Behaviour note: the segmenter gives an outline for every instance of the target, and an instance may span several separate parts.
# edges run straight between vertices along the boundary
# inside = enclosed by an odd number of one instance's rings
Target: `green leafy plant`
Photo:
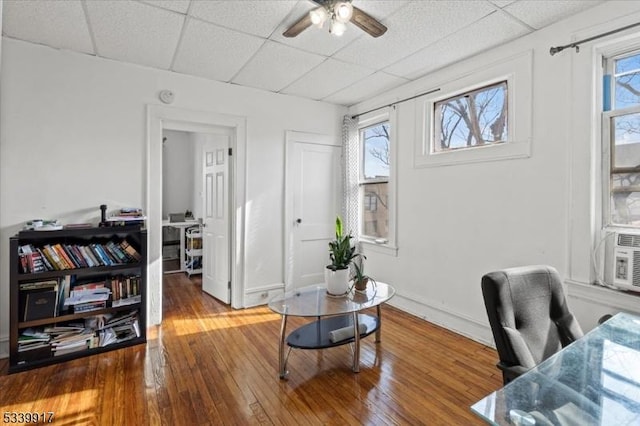
[[[365,255],[359,254],[357,255],[360,261],[352,261],[355,271],[355,275],[353,279],[356,290],[365,290],[370,277],[364,274],[364,264],[363,259],[366,259]]]
[[[334,241],[329,242],[329,248],[331,264],[326,267],[332,270],[347,269],[352,260],[359,255],[355,253],[356,247],[351,242],[352,238],[351,234],[345,234],[341,218],[338,216],[336,219],[336,236]]]

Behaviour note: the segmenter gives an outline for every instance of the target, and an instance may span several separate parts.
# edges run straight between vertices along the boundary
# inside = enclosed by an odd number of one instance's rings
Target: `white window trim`
[[[419,98],[416,103],[416,134],[414,150],[414,167],[433,167],[466,163],[530,157],[531,153],[532,125],[532,50],[523,53],[449,81],[439,85],[440,90]],[[507,80],[508,90],[508,137],[507,142],[434,153],[432,148],[434,131],[433,114],[435,103],[482,87],[501,82]]]
[[[397,221],[396,219],[397,207],[397,113],[395,107],[390,107],[383,110],[373,112],[360,116],[358,122],[358,145],[359,153],[358,168],[362,166],[360,154],[360,130],[382,122],[388,121],[390,125],[390,144],[389,159],[390,165],[388,185],[388,203],[389,225],[389,235],[385,242],[377,241],[373,238],[363,236],[361,227],[362,223],[361,216],[363,207],[358,196],[358,236],[360,244],[367,250],[393,256],[397,256]],[[360,182],[361,171],[358,170],[358,186]]]
[[[622,109],[606,111],[602,113],[602,134],[601,139],[602,153],[601,157],[602,165],[602,190],[601,194],[602,206],[602,220],[603,228],[608,229],[614,229],[627,228],[638,229],[638,227],[629,225],[612,223],[611,214],[611,146],[613,139],[612,130],[610,125],[612,117],[617,117],[633,113],[640,113],[640,106],[635,106]]]
[[[593,124],[601,130],[595,134],[601,135],[597,140],[600,165],[600,174],[595,176],[596,181],[600,181],[595,198],[595,212],[600,211],[600,215],[596,215],[596,220],[600,225],[600,231],[593,244],[592,251],[598,250],[598,242],[604,239],[611,232],[627,229],[638,229],[635,227],[611,223],[611,198],[610,191],[611,153],[610,146],[611,140],[610,117],[636,110],[639,106],[617,110],[603,111],[603,94],[602,83],[604,75],[610,71],[599,65],[596,75],[595,105],[597,114],[600,118]],[[640,39],[635,33],[615,40],[605,42],[601,45],[594,48],[595,64],[602,64],[606,61],[619,55],[635,50],[640,50]],[[598,271],[598,264],[594,266]]]

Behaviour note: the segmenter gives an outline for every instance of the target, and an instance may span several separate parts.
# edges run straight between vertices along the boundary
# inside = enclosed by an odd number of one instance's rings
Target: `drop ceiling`
[[[392,0],[354,0],[353,4],[382,22],[389,30],[382,36],[375,39],[350,23],[344,36],[336,37],[324,29],[310,27],[294,38],[284,38],[281,33],[317,5],[309,0],[208,1],[204,0],[73,0],[61,1],[39,0],[4,0],[2,36],[120,61],[281,93],[348,106],[404,84],[460,60],[535,31],[598,4],[600,0]]]

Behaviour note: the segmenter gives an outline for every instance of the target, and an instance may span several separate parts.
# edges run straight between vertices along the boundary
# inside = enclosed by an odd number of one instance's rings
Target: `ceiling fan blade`
[[[351,19],[351,22],[361,29],[369,34],[374,37],[378,37],[382,35],[387,31],[387,27],[374,18],[370,15],[358,8],[353,5],[353,15]]]
[[[309,13],[307,13],[283,33],[283,36],[291,38],[296,36],[300,34],[304,30],[311,26],[312,22]]]

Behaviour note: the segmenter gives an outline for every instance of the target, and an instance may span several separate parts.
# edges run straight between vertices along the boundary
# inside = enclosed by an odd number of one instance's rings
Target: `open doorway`
[[[220,211],[228,212],[225,218],[227,237],[225,245],[229,254],[227,264],[227,277],[224,286],[227,301],[234,308],[242,308],[244,253],[244,210],[245,194],[244,189],[246,130],[246,120],[242,117],[221,114],[184,110],[154,105],[148,107],[148,133],[147,144],[148,152],[147,197],[148,256],[149,260],[148,275],[148,316],[150,324],[160,324],[162,319],[162,292],[163,264],[162,229],[167,212],[163,213],[163,164],[164,158],[162,145],[163,131],[188,133],[196,164],[202,165],[201,179],[194,174],[194,206],[192,212],[197,221],[198,214],[197,210],[201,209],[203,228],[203,261],[203,272],[206,272],[206,256],[210,255],[214,278],[220,258],[214,244],[221,244],[218,233],[212,232],[207,236],[207,231],[219,229],[214,221],[220,218]],[[223,138],[223,147],[219,145],[205,149],[207,139],[214,142]],[[223,205],[218,202],[222,192],[229,198]],[[219,169],[222,163],[226,168],[226,178],[222,178],[225,172]],[[196,148],[199,138],[202,142],[202,149]],[[207,250],[207,238],[214,249]],[[202,207],[197,207],[197,198],[202,200]],[[205,171],[205,164],[210,164],[213,168]],[[211,222],[207,224],[207,208]],[[202,187],[198,189],[198,182],[202,182]],[[202,197],[197,196],[198,191],[202,193]],[[207,193],[211,197],[206,201]]]
[[[230,285],[230,210],[229,203],[231,186],[230,171],[232,129],[225,127],[212,127],[206,132],[191,132],[163,129],[162,172],[163,243],[163,273],[185,273],[189,275],[201,275],[203,291],[226,304],[230,303],[231,290]]]

